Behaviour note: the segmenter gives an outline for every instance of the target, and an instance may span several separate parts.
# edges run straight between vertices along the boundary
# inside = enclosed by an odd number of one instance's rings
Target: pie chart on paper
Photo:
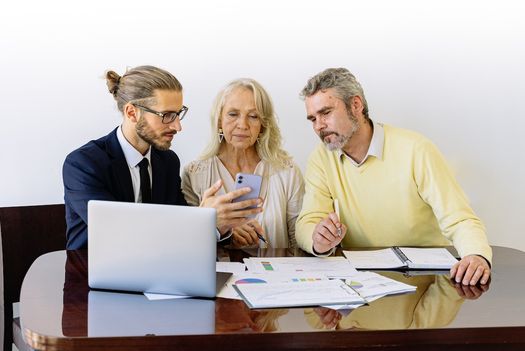
[[[352,288],[354,288],[358,289],[363,287],[363,284],[359,282],[355,281],[351,281],[347,284]]]
[[[257,278],[242,278],[244,279],[240,279],[236,281],[235,280],[235,284],[245,284],[262,283],[267,283],[265,280]]]

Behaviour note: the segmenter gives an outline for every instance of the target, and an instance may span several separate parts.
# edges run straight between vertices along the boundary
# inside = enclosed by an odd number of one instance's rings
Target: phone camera
[[[242,183],[242,179],[239,179],[238,182],[240,185]]]

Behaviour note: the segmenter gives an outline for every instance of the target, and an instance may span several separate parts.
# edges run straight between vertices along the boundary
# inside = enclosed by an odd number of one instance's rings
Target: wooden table
[[[293,349],[328,350],[344,349],[417,350],[525,350],[525,253],[514,249],[494,246],[494,266],[492,279],[488,286],[471,288],[453,285],[446,275],[422,275],[408,276],[400,272],[381,273],[398,280],[418,286],[416,293],[383,298],[341,316],[324,309],[301,309],[249,310],[242,301],[223,299],[208,300],[204,299],[149,301],[143,295],[90,291],[87,284],[87,251],[59,251],[43,255],[36,260],[25,277],[20,297],[20,316],[21,330],[25,340],[30,347],[41,350],[168,350],[238,350]],[[228,250],[220,248],[218,252],[220,260],[240,261],[249,255],[268,256],[285,256],[304,255],[303,251],[281,250]],[[340,319],[322,320],[332,314]],[[330,323],[339,320],[335,327]]]

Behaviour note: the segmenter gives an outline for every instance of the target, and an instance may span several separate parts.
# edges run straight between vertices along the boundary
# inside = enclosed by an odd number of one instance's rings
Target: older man
[[[438,149],[428,139],[417,133],[378,123],[370,119],[366,100],[361,85],[346,68],[326,69],[310,79],[302,91],[305,101],[308,119],[322,142],[310,156],[305,177],[306,191],[303,206],[296,225],[297,244],[305,250],[315,254],[330,254],[338,243],[345,247],[404,246],[441,246],[453,244],[462,258],[451,270],[451,275],[456,281],[467,285],[484,284],[489,280],[492,251],[488,244],[483,224],[470,207],[467,199]],[[334,213],[334,202],[337,198],[341,209],[340,218]]]

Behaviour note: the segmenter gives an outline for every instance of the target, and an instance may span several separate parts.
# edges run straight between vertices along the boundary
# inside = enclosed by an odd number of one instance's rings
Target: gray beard
[[[349,135],[344,135],[334,132],[320,133],[320,137],[323,142],[325,146],[329,151],[342,150],[351,139],[355,133],[359,130],[359,124],[357,118],[350,113],[349,112],[348,116],[351,121],[353,126],[351,131]],[[325,142],[325,137],[332,134],[333,134],[337,137],[334,141],[330,142]]]

